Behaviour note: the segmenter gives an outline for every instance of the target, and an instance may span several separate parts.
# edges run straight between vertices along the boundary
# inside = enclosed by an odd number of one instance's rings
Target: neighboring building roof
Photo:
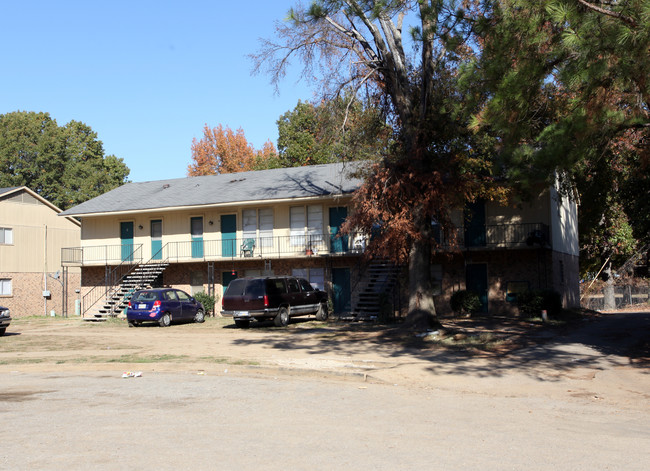
[[[10,187],[8,188],[0,188],[0,195],[4,194],[5,193],[14,192],[12,191],[16,190],[21,187]]]
[[[0,188],[0,198],[3,199],[13,198],[12,194],[18,195],[22,192],[26,193],[30,195],[38,201],[45,205],[49,207],[59,215],[62,215],[62,210],[26,186],[17,187]],[[75,225],[80,226],[80,222],[73,217],[66,216],[69,220],[75,224]]]
[[[230,204],[264,200],[278,200],[347,194],[355,191],[362,183],[361,179],[349,176],[350,172],[355,171],[360,163],[339,163],[333,164],[265,170],[135,183],[129,183],[60,213],[64,216],[85,216],[102,214],[191,207],[210,205]]]

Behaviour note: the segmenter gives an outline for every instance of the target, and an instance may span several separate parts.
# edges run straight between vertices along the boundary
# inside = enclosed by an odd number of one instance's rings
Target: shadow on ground
[[[428,362],[430,371],[435,373],[470,374],[477,376],[499,376],[513,370],[541,379],[539,369],[551,369],[559,373],[579,367],[598,370],[613,366],[629,366],[643,368],[650,366],[650,313],[632,313],[603,315],[591,313],[569,323],[554,326],[505,318],[477,319],[448,319],[443,321],[443,332],[434,335],[410,331],[399,326],[382,326],[353,323],[315,323],[294,320],[288,329],[269,328],[269,324],[261,323],[260,328],[268,328],[267,336],[251,338],[244,336],[232,342],[238,346],[257,344],[283,350],[297,350],[316,355],[337,354],[360,357],[372,354],[398,366],[416,362]]]

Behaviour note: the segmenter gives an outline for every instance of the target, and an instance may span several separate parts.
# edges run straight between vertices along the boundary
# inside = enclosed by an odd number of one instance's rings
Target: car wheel
[[[326,305],[324,304],[320,304],[318,309],[316,313],[316,320],[320,321],[324,321],[327,320],[328,316],[328,309]]]
[[[248,328],[250,325],[250,321],[248,320],[244,320],[236,319],[235,322],[236,327],[246,329],[244,328]]]
[[[6,331],[6,327],[2,328],[0,328],[0,336],[3,336],[4,335]]]
[[[159,321],[159,325],[162,327],[168,327],[171,323],[171,315],[168,313],[164,313],[160,320]]]
[[[194,319],[194,322],[199,323],[203,323],[205,319],[204,311],[200,309],[196,312]]]
[[[280,327],[285,327],[288,325],[289,321],[289,312],[287,308],[283,307],[279,309],[278,313],[275,318],[274,321],[275,326]]]
[[[134,321],[130,320],[128,321],[128,325],[131,329],[131,327],[137,327],[138,324]]]

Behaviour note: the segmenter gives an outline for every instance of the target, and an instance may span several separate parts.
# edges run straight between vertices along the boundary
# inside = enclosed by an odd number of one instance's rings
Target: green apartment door
[[[226,272],[222,272],[222,281],[223,291],[222,295],[226,293],[225,292],[228,286],[231,281],[237,278],[237,273],[232,271],[228,271]]]
[[[465,211],[465,247],[482,247],[486,245],[486,219],[485,202],[480,200],[478,201],[467,205]]]
[[[133,261],[133,248],[134,229],[133,222],[129,221],[127,222],[121,222],[120,225],[121,254],[121,261]]]
[[[479,312],[486,313],[488,312],[488,287],[487,264],[481,263],[469,264],[466,267],[466,287],[468,291],[472,291],[478,294],[481,305]]]
[[[204,253],[203,240],[203,217],[191,217],[191,254],[192,258],[203,258]]]
[[[154,260],[162,260],[162,220],[151,220],[150,226],[151,248],[151,258]]]
[[[347,207],[333,207],[329,209],[330,238],[331,250],[334,253],[338,253],[347,252],[348,248],[348,237],[346,236],[337,237],[340,231],[340,227],[347,217]]]
[[[351,311],[351,297],[350,268],[332,268],[333,301],[333,308],[335,313],[338,313]]]
[[[222,256],[230,257],[235,256],[237,252],[236,247],[236,215],[222,215],[221,218],[222,251]]]

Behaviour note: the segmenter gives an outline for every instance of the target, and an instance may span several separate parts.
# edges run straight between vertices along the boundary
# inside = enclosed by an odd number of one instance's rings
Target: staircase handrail
[[[165,251],[167,244],[166,244],[152,255],[152,256],[147,262],[135,264],[128,270],[116,281],[111,283],[111,285],[106,287],[104,299],[108,299],[114,295],[118,290],[125,278],[129,276],[137,267],[144,266],[151,264],[164,264],[168,263],[169,256],[162,258],[162,255]],[[125,301],[129,301],[133,292],[144,287],[140,284],[125,296]],[[160,254],[161,258],[155,258],[159,256]],[[100,297],[93,305],[100,299]],[[84,313],[88,311],[84,311]]]
[[[99,285],[94,287],[82,297],[82,317],[87,312],[101,299],[106,299],[115,285],[114,280],[119,278],[120,281],[140,263],[134,261],[137,259],[136,254],[142,250],[142,244],[137,244],[130,254],[116,267],[108,272],[105,278],[104,285]]]
[[[629,258],[621,267],[617,272],[622,273],[627,273],[631,271],[634,264],[646,253],[650,250],[650,244],[647,244]]]

